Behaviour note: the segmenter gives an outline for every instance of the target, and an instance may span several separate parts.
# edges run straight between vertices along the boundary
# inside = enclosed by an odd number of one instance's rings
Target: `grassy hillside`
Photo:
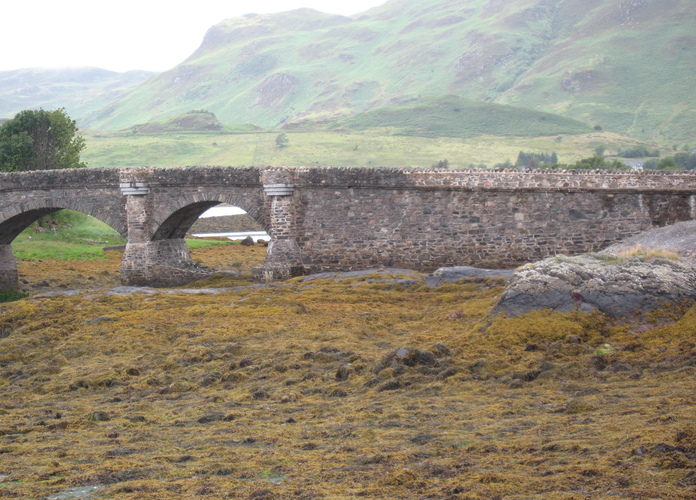
[[[32,68],[9,71],[0,71],[0,118],[10,118],[23,109],[46,109],[65,108],[70,117],[79,121],[88,113],[112,102],[150,77],[154,73],[143,71],[134,71],[119,73],[97,68],[71,68],[55,69]]]
[[[636,3],[619,0],[526,0],[522,2],[421,0],[393,0],[352,19],[304,9],[272,15],[252,15],[227,20],[211,28],[199,49],[179,66],[152,79],[127,96],[91,115],[86,123],[93,128],[119,129],[154,120],[160,120],[194,109],[208,109],[224,123],[251,123],[265,128],[292,123],[346,118],[355,114],[405,103],[414,98],[451,94],[469,99],[498,102],[563,115],[606,130],[670,144],[694,140],[694,96],[691,89],[696,69],[694,57],[696,14],[689,0],[644,0]]]
[[[600,315],[534,313],[514,320],[486,316],[501,291],[500,282],[464,282],[435,288],[395,285],[390,274],[344,279],[292,280],[277,286],[229,288],[213,293],[156,292],[119,295],[104,292],[118,282],[118,253],[108,260],[83,263],[20,261],[20,276],[30,284],[51,278],[54,289],[77,281],[87,288],[73,295],[40,296],[0,305],[0,495],[4,498],[112,498],[116,499],[243,498],[345,499],[352,498],[589,498],[604,497],[693,499],[695,494],[696,441],[693,332],[696,327],[694,308],[674,324],[642,328],[610,326]],[[192,256],[203,264],[239,268],[248,278],[249,266],[263,258],[263,247],[230,246],[197,250]],[[198,283],[198,287],[242,285],[221,279]]]

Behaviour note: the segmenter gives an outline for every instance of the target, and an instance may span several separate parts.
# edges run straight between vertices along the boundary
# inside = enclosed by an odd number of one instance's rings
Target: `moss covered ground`
[[[502,291],[501,282],[462,282],[433,289],[418,285],[398,285],[390,276],[337,279],[292,280],[265,286],[251,285],[248,269],[263,258],[265,248],[234,245],[193,250],[193,259],[211,267],[240,269],[242,278],[214,277],[194,287],[218,286],[217,293],[158,292],[117,295],[108,292],[118,284],[119,252],[97,261],[20,261],[20,274],[33,294],[29,298],[0,305],[0,498],[115,498],[122,499],[203,498],[308,499],[315,498],[484,499],[695,498],[696,490],[696,307],[673,324],[634,327],[613,325],[597,315],[532,313],[515,319],[491,318],[488,313]],[[48,291],[82,290],[76,294],[42,295],[32,286],[43,280]]]

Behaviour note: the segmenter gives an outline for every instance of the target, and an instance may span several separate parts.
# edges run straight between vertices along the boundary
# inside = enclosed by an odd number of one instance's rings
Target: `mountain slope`
[[[305,9],[270,15],[251,15],[227,20],[210,29],[200,48],[178,67],[155,77],[120,100],[91,115],[86,123],[95,128],[117,129],[199,108],[214,112],[222,122],[252,123],[266,127],[310,120],[330,120],[423,97],[452,94],[471,99],[498,102],[560,114],[642,139],[687,141],[696,137],[696,100],[691,89],[696,76],[696,36],[691,34],[696,26],[696,12],[689,0],[526,0],[511,2],[498,0],[392,0],[353,19]]]
[[[71,118],[80,120],[86,114],[115,100],[150,77],[153,73],[145,71],[133,71],[119,73],[97,68],[77,68],[47,69],[33,68],[8,71],[0,71],[0,117],[10,118],[23,109],[46,109],[65,108]]]

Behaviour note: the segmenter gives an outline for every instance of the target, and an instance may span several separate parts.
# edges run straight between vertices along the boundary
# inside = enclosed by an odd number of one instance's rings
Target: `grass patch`
[[[62,210],[54,214],[40,219],[27,228],[13,241],[12,246],[16,258],[23,260],[53,259],[64,260],[95,260],[106,259],[103,251],[104,247],[124,244],[125,240],[114,230],[107,225],[96,219],[79,212],[67,210]]]
[[[196,238],[191,238],[185,240],[189,249],[192,250],[197,249],[201,249],[210,247],[219,246],[238,245],[240,241],[236,241],[228,240],[227,241],[221,240],[216,240]]]
[[[662,249],[653,249],[644,247],[639,244],[621,251],[617,254],[620,257],[626,258],[631,257],[656,258],[665,258],[674,260],[678,260],[680,258],[678,254],[674,252]]]
[[[29,296],[29,293],[24,292],[0,291],[0,303],[12,302],[20,300]]]

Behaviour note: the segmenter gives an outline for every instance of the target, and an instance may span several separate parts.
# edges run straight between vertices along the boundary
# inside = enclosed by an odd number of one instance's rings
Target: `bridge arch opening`
[[[117,286],[121,252],[105,252],[104,248],[117,247],[125,244],[125,239],[114,229],[105,223],[87,214],[69,209],[42,208],[27,211],[12,217],[0,224],[0,241],[5,249],[3,257],[7,259],[6,265],[14,266],[19,288],[25,291],[55,287],[81,289],[99,286]]]
[[[152,237],[153,241],[168,239],[176,239],[197,233],[212,236],[219,236],[223,237],[225,233],[240,232],[262,232],[266,233],[266,229],[259,218],[255,217],[253,211],[249,212],[242,207],[218,201],[204,201],[192,203],[180,208],[171,214],[157,229]]]
[[[129,222],[129,238],[121,268],[121,277],[123,282],[130,285],[177,286],[209,277],[215,271],[229,271],[240,272],[238,252],[248,253],[255,259],[260,256],[265,259],[266,249],[258,245],[254,251],[231,250],[202,250],[200,246],[210,246],[210,244],[186,241],[186,237],[191,235],[191,229],[201,216],[210,209],[224,204],[241,209],[253,223],[251,229],[264,231],[267,226],[266,222],[264,201],[256,188],[234,193],[187,193],[183,196],[149,205],[146,199],[128,201],[127,206],[128,213],[133,215],[134,224]],[[214,232],[215,239],[223,239],[227,231],[219,225]],[[151,214],[146,224],[137,223],[138,214],[147,214]],[[192,259],[191,249],[204,253]],[[251,266],[247,271],[251,276]],[[247,274],[245,266],[243,274]]]

